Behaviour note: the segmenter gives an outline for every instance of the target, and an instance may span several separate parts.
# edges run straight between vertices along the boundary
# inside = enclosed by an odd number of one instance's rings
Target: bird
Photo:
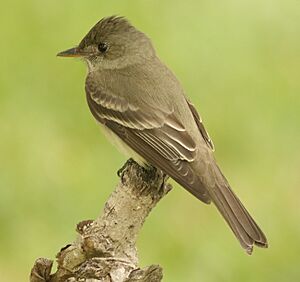
[[[124,16],[111,16],[103,18],[95,24],[78,45],[57,54],[62,57],[80,57],[86,62],[88,69],[85,85],[87,103],[92,114],[110,140],[118,146],[122,151],[144,165],[150,165],[161,170],[198,199],[206,204],[213,203],[225,220],[243,248],[248,254],[252,253],[254,246],[268,248],[267,238],[231,188],[216,162],[214,155],[214,145],[195,106],[188,98],[181,84],[174,74],[159,58],[149,37],[130,23]]]

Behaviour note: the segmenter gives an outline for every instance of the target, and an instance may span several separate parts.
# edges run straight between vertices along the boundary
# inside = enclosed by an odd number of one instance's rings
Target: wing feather
[[[172,178],[181,185],[186,188],[189,192],[193,194],[199,199],[206,203],[210,203],[210,197],[206,189],[199,178],[194,172],[191,166],[191,163],[186,160],[179,159],[170,161],[170,159],[166,160],[150,143],[138,137],[136,130],[129,129],[121,125],[111,121],[106,121],[105,125],[109,128],[118,136],[129,146],[140,155],[150,163],[155,166],[161,169]]]
[[[210,137],[206,129],[205,128],[201,118],[199,114],[194,106],[190,101],[186,99],[188,105],[192,113],[199,130],[208,147],[212,150],[214,151],[215,150],[213,142]]]
[[[86,90],[88,104],[95,118],[109,128],[125,142],[130,147],[151,164],[161,169],[179,183],[188,189],[192,193],[203,201],[209,203],[210,199],[206,189],[199,178],[193,170],[192,163],[196,157],[196,144],[180,122],[176,118],[172,111],[167,112],[158,108],[144,107],[134,105],[126,101],[121,97],[105,95],[100,90],[90,93],[88,87]]]

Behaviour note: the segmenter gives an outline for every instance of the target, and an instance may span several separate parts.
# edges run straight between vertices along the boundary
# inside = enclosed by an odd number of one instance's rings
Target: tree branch
[[[30,282],[37,282],[45,281],[53,282],[70,281],[133,282],[157,282],[162,280],[162,268],[157,265],[152,265],[143,269],[139,268],[136,245],[137,236],[147,216],[164,195],[168,193],[171,189],[170,185],[165,183],[165,176],[159,171],[154,168],[146,169],[140,166],[132,160],[129,160],[119,172],[120,178],[120,182],[109,198],[105,205],[103,213],[95,220],[86,220],[79,223],[76,229],[79,235],[75,241],[61,249],[57,256],[57,271],[51,275],[52,261],[44,258],[37,259],[31,271]]]

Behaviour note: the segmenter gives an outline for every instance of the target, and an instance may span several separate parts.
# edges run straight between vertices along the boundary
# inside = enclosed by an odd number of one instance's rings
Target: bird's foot
[[[169,176],[167,175],[161,170],[160,169],[148,164],[146,167],[142,167],[144,168],[144,171],[147,176],[147,178],[152,180],[153,184],[150,188],[149,186],[149,190],[153,189],[153,187],[155,187],[158,194],[164,195],[168,193],[172,188],[172,186],[171,185],[167,183]],[[146,192],[146,193],[151,191],[146,191],[145,187],[142,191],[142,193]]]
[[[167,175],[161,170],[151,165],[146,163],[140,164],[131,158],[118,170],[117,174],[121,179],[122,183],[124,180],[124,176],[130,167],[135,167],[135,171],[134,175],[141,178],[143,180],[143,184],[139,186],[139,190],[141,194],[151,194],[160,196],[160,197],[168,193],[172,189],[171,185],[167,183],[169,176]]]
[[[122,178],[123,175],[125,171],[128,166],[134,164],[132,163],[137,163],[131,158],[127,160],[124,164],[117,172],[118,177]]]

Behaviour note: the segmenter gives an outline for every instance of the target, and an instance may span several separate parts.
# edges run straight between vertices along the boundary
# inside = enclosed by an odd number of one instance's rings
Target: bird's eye
[[[98,45],[98,49],[101,53],[105,53],[108,49],[108,44],[104,42],[99,44]]]

